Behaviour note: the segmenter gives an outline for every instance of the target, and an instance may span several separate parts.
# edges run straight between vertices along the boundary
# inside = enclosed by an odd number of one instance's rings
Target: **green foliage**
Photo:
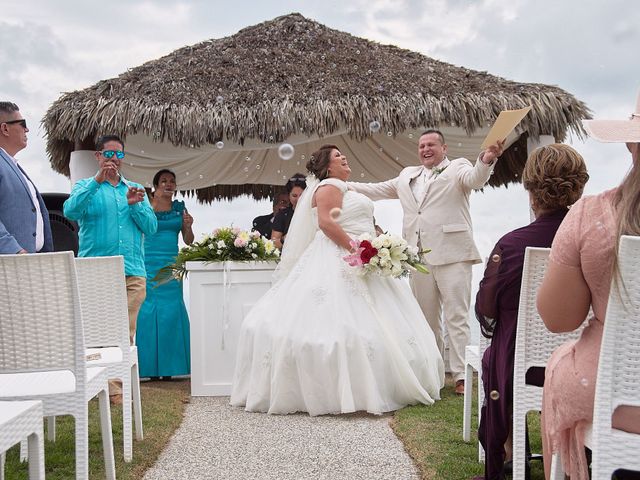
[[[161,269],[153,280],[162,283],[169,281],[173,278],[181,280],[186,276],[187,272],[185,263],[191,261],[215,262],[236,261],[273,261],[279,259],[280,253],[272,241],[261,236],[258,231],[248,232],[232,227],[225,227],[214,230],[211,235],[207,235],[201,240],[181,249],[173,264]]]

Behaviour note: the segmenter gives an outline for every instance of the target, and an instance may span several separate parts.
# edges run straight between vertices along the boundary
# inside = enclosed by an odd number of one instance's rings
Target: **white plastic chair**
[[[554,334],[548,331],[538,313],[536,305],[536,296],[547,266],[550,248],[527,247],[525,253],[519,305],[514,362],[513,405],[513,479],[525,479],[526,449],[526,416],[529,411],[540,411],[542,406],[542,387],[526,384],[526,373],[532,367],[546,367],[546,363],[555,349],[562,344],[581,335],[582,328],[570,333]]]
[[[27,438],[28,444],[29,478],[33,480],[45,479],[44,467],[43,409],[41,401],[0,401],[0,480],[4,480],[5,453],[9,448]]]
[[[592,479],[610,479],[614,472],[620,468],[640,472],[640,435],[617,430],[612,427],[612,416],[616,408],[621,405],[640,407],[640,277],[637,273],[640,269],[640,237],[621,236],[619,258],[620,276],[623,284],[618,288],[613,282],[610,291],[599,358],[595,394],[593,424],[585,443],[592,451]],[[552,464],[552,479],[563,479],[564,475],[559,453],[555,453]]]
[[[0,328],[0,400],[42,400],[44,416],[73,415],[75,423],[76,479],[88,479],[88,401],[97,396],[99,400],[102,438],[106,477],[115,480],[115,471],[107,377],[107,369],[100,367],[87,367],[75,264],[72,251],[30,255],[0,255],[0,311],[2,315]]]
[[[485,351],[491,342],[480,334],[478,345],[468,345],[465,349],[465,376],[463,410],[463,441],[470,442],[471,416],[473,375],[473,370],[477,371],[478,380],[477,384],[478,412],[478,423],[480,422],[482,405],[484,400],[484,390],[482,380],[482,359]],[[478,456],[479,462],[484,463],[485,456],[483,446],[478,441]]]
[[[137,347],[130,345],[129,334],[129,322],[123,256],[110,257],[80,258],[75,259],[79,286],[79,291],[84,324],[85,342],[87,349],[87,355],[100,355],[98,359],[88,361],[88,365],[106,367],[110,378],[122,379],[122,395],[124,460],[129,463],[132,459],[132,395],[133,397],[133,415],[137,440],[143,440],[142,412],[141,403]]]

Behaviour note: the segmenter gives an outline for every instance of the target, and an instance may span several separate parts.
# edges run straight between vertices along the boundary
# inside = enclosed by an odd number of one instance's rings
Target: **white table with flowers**
[[[227,227],[216,230],[210,235],[180,251],[174,272],[181,276],[188,274],[191,353],[191,396],[228,396],[231,392],[238,338],[242,321],[252,307],[271,287],[279,253],[273,246],[272,242],[254,234]]]

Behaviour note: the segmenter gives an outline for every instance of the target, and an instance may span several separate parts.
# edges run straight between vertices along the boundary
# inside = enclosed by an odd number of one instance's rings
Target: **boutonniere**
[[[433,175],[436,176],[437,176],[443,172],[447,167],[448,166],[443,166],[445,167],[436,167],[432,168]]]

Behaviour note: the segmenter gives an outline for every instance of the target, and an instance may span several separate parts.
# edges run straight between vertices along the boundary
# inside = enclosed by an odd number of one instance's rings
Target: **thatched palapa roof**
[[[417,162],[415,149],[406,148],[394,153],[388,143],[401,139],[415,144],[418,139],[406,132],[419,132],[427,127],[445,126],[464,135],[480,134],[501,110],[533,106],[519,127],[523,136],[509,148],[491,180],[493,186],[518,181],[527,154],[526,138],[549,133],[561,142],[570,130],[582,136],[581,120],[590,117],[586,105],[559,87],[510,81],[489,74],[447,64],[418,53],[388,45],[383,45],[326,27],[299,14],[290,14],[239,31],[230,37],[214,39],[180,49],[83,90],[64,94],[49,108],[43,121],[47,134],[47,148],[53,169],[69,176],[69,158],[76,142],[86,142],[101,134],[114,133],[127,138],[127,150],[132,147],[129,138],[145,138],[162,146],[194,148],[212,164],[224,158],[227,172],[233,160],[234,170],[241,168],[248,139],[255,150],[267,150],[294,136],[302,140],[295,144],[298,154],[306,136],[320,144],[333,137],[349,142],[374,142],[390,167],[375,173],[367,162],[377,161],[374,155],[360,159],[363,180],[382,180],[381,175],[393,176],[393,171]],[[265,184],[283,184],[286,177],[265,152],[263,167],[259,175],[223,175],[218,168],[183,183],[186,189],[198,189],[204,200],[245,192],[261,197]],[[381,125],[378,141],[369,129],[373,119]],[[288,174],[304,169],[304,164],[286,168]],[[226,147],[218,151],[211,145],[223,140]],[[144,175],[133,168],[129,176]],[[448,139],[450,151],[457,147]]]

